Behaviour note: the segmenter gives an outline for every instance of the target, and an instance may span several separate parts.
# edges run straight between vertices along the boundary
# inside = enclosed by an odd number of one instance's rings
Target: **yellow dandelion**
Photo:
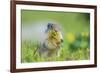
[[[85,32],[82,32],[81,35],[84,36],[85,36]]]
[[[66,36],[67,40],[69,43],[73,43],[75,40],[75,35],[71,33],[68,33]]]
[[[89,33],[87,32],[82,32],[81,34],[84,38],[84,36],[87,37],[89,36]]]
[[[87,32],[85,32],[85,36],[88,37],[89,35],[89,33]]]

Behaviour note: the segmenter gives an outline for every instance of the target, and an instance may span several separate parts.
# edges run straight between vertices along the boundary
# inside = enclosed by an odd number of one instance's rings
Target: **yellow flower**
[[[85,32],[82,32],[81,35],[84,36],[85,36]]]
[[[87,32],[85,32],[85,36],[88,37],[89,35],[89,33]]]
[[[73,43],[75,40],[75,35],[71,33],[68,33],[66,36],[67,40],[69,43]]]
[[[87,32],[82,32],[81,35],[84,36],[88,37],[89,35],[89,33]]]

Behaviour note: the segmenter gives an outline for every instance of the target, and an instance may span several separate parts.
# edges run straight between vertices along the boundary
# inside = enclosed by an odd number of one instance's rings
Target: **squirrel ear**
[[[48,23],[47,27],[48,29],[52,29],[53,28],[52,24],[53,25],[52,23]]]

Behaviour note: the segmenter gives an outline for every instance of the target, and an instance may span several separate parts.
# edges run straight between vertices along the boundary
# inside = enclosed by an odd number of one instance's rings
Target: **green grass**
[[[90,56],[89,53],[90,55],[89,45],[90,44],[86,42],[89,42],[88,37],[90,36],[79,36],[77,39],[76,35],[72,35],[76,38],[75,39],[73,42],[69,42],[67,39],[69,38],[64,38],[64,42],[62,48],[61,46],[60,55],[59,57],[54,57],[46,58],[40,57],[38,51],[35,50],[38,49],[39,45],[39,43],[37,42],[27,41],[23,41],[22,44],[22,49],[21,62],[25,62],[23,63],[28,62],[28,63],[31,62],[41,62],[56,61],[65,61],[80,60],[88,60]],[[80,43],[76,44],[76,43],[80,41]],[[84,44],[85,42],[85,46]],[[77,40],[78,39],[80,40]]]

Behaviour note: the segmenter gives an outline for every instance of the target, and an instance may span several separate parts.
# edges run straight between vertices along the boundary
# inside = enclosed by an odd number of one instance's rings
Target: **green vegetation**
[[[88,60],[90,57],[90,22],[89,22],[90,20],[89,15],[90,17],[89,13],[82,13],[66,12],[60,12],[44,11],[36,11],[22,10],[22,27],[25,26],[30,26],[29,22],[30,23],[33,23],[41,21],[50,21],[48,20],[53,21],[51,20],[55,21],[61,25],[64,39],[63,46],[61,48],[60,55],[59,57],[45,58],[40,57],[37,51],[35,50],[38,49],[39,45],[39,43],[37,42],[26,40],[22,41],[21,44],[22,42],[21,49],[21,62],[38,62],[55,61],[61,61],[82,60]]]
[[[35,42],[27,41],[23,41],[22,44],[22,62],[38,62],[53,61],[61,61],[76,60],[85,60],[89,59],[90,50],[89,49],[89,43],[90,45],[89,39],[89,35],[85,33],[83,34],[85,35],[78,35],[78,37],[75,35],[68,34],[65,39],[62,47],[60,52],[60,56],[58,57],[44,58],[40,57],[39,54],[37,50],[39,46],[39,43]]]

